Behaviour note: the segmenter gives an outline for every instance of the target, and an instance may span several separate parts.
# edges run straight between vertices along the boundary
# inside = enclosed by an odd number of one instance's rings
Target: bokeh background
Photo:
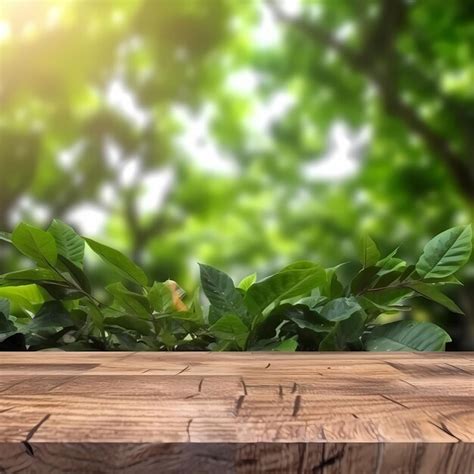
[[[414,260],[430,237],[450,226],[472,222],[474,205],[474,10],[467,0],[135,0],[0,0],[0,229],[10,230],[21,220],[44,225],[57,216],[84,233],[129,252],[155,279],[173,278],[189,289],[196,284],[198,260],[221,267],[236,278],[256,269],[261,277],[293,259],[312,259],[329,266],[355,257],[357,237],[368,231],[386,253],[399,245],[401,256]],[[449,290],[468,315],[464,319],[420,300],[415,308],[415,318],[440,322],[455,337],[450,349],[474,349],[474,265],[471,261],[461,276],[466,286]],[[2,245],[0,261],[1,271],[13,269],[18,261]],[[96,267],[96,285],[107,282],[106,270]]]

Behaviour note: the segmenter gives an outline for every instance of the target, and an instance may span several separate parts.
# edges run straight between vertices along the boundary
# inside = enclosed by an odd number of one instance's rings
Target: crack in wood
[[[33,448],[29,442],[27,441],[22,441],[22,445],[23,445],[28,456],[34,457],[34,452]]]
[[[77,375],[69,378],[62,382],[54,386],[49,388],[47,391],[50,392],[63,385],[76,379],[81,377],[81,375]]]
[[[184,399],[191,399],[196,397],[200,395],[200,393],[194,393],[196,394],[192,394],[185,397]]]
[[[50,418],[51,414],[47,414],[35,425],[34,425],[28,433],[26,437],[25,441],[30,441],[35,434],[44,423]]]
[[[438,424],[431,421],[428,422],[437,428],[441,431],[448,435],[457,440],[457,442],[463,442],[463,440],[458,437],[448,428],[444,422],[440,422],[439,426]]]
[[[116,359],[113,361],[114,363],[119,362],[121,362],[126,359],[137,354],[137,352],[132,352],[120,358]],[[98,364],[98,366],[101,366],[103,364]]]
[[[238,416],[244,402],[245,396],[246,395],[241,395],[237,400],[235,405],[234,412],[234,416]]]
[[[405,383],[413,387],[418,390],[418,387],[415,385],[403,379],[399,379],[400,381]]]
[[[456,370],[471,376],[472,375],[474,375],[469,371],[454,365],[453,364],[445,363],[445,365],[446,365],[455,369],[457,369]]]
[[[292,416],[295,417],[297,416],[299,411],[300,411],[301,405],[301,395],[297,395],[295,398],[293,407],[293,411]]]
[[[189,370],[190,366],[188,364],[186,367],[181,370],[177,373],[174,375],[177,376],[183,373],[188,370]]]
[[[270,368],[271,364],[272,363],[268,363],[265,367],[265,369],[266,369]]]
[[[6,392],[12,388],[25,382],[25,380],[21,380],[17,382],[16,382],[11,385],[10,385],[4,389],[0,390],[0,393],[2,393]]]
[[[94,366],[84,370],[82,373],[83,374],[88,371],[90,371],[94,369],[99,367],[103,369],[121,369],[122,367],[117,366],[109,365],[106,363],[98,363],[100,364],[95,364]],[[114,364],[118,362],[121,362],[126,359],[137,354],[136,352],[132,352],[120,358],[109,361]]]
[[[11,407],[4,409],[0,410],[0,413],[4,413],[12,410],[16,407]]]
[[[27,434],[25,439],[22,443],[28,455],[34,457],[34,452],[33,448],[30,443],[30,441],[35,434],[45,422],[49,419],[51,415],[47,414],[35,425],[31,428],[31,429]]]
[[[389,361],[385,361],[385,365],[386,364],[393,368],[399,372],[404,373],[405,375],[405,371],[400,367],[400,365],[393,363]]]
[[[410,409],[411,408],[407,406],[400,402],[392,398],[391,397],[384,394],[380,394],[378,395],[385,399],[406,409]]]
[[[191,442],[191,435],[190,431],[191,425],[193,421],[192,417],[191,419],[189,419],[187,423],[186,430],[187,434],[188,442]]]
[[[201,379],[198,386],[198,392],[201,393],[202,389],[203,381],[204,383],[204,378],[201,378]]]
[[[344,457],[344,453],[345,449],[344,448],[339,452],[332,456],[324,460],[325,456],[325,452],[324,445],[323,446],[322,460],[317,466],[313,467],[312,471],[313,473],[317,473],[318,471],[322,471],[327,467],[333,465]]]
[[[248,395],[247,385],[246,384],[243,378],[241,378],[241,384],[243,388],[244,394],[244,395]]]

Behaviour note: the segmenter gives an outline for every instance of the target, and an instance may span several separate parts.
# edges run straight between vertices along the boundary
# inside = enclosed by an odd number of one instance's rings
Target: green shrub
[[[360,244],[360,265],[350,282],[342,284],[338,275],[341,265],[328,269],[308,261],[297,262],[258,282],[255,274],[247,276],[236,286],[228,275],[210,266],[200,264],[202,289],[210,304],[203,307],[199,293],[188,299],[174,281],[151,283],[142,269],[120,252],[88,238],[80,237],[70,226],[55,220],[46,232],[22,222],[12,234],[0,233],[0,239],[10,244],[35,263],[34,267],[5,274],[0,277],[0,350],[41,350],[54,348],[64,350],[255,350],[293,351],[298,350],[441,351],[450,340],[449,334],[435,324],[405,319],[398,315],[410,310],[409,301],[418,296],[435,301],[454,313],[462,313],[461,309],[441,291],[445,285],[461,284],[453,275],[469,260],[472,244],[471,226],[456,227],[442,233],[429,242],[415,265],[410,265],[395,256],[396,250],[382,259],[376,245],[368,236]],[[109,298],[96,299],[84,267],[85,244],[105,262],[115,268],[122,279],[106,287]],[[386,315],[396,315],[396,321],[384,324]]]

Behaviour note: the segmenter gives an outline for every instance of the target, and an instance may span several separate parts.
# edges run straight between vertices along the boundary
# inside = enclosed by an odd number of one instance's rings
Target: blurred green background
[[[355,257],[357,237],[368,231],[386,253],[401,244],[400,255],[414,260],[430,237],[451,226],[473,222],[474,208],[474,8],[465,0],[337,0],[126,0],[0,0],[0,229],[9,230],[21,220],[44,225],[57,216],[86,234],[127,251],[158,280],[173,278],[190,290],[196,283],[198,260],[218,266],[237,278],[256,269],[260,277],[293,259],[313,259],[328,267]],[[414,311],[417,319],[432,319],[446,327],[455,339],[450,349],[474,349],[474,266],[472,259],[461,276],[466,286],[449,290],[468,315],[464,319],[420,300]],[[0,270],[11,270],[18,263],[5,245],[0,248]],[[107,272],[96,268],[96,285],[107,282]]]

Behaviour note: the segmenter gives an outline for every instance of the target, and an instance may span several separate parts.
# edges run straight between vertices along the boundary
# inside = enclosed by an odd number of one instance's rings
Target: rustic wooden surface
[[[474,353],[270,353],[86,353],[40,352],[36,353],[0,353],[0,473],[27,472],[105,472],[248,473],[252,472],[293,473],[451,473],[474,474]]]

